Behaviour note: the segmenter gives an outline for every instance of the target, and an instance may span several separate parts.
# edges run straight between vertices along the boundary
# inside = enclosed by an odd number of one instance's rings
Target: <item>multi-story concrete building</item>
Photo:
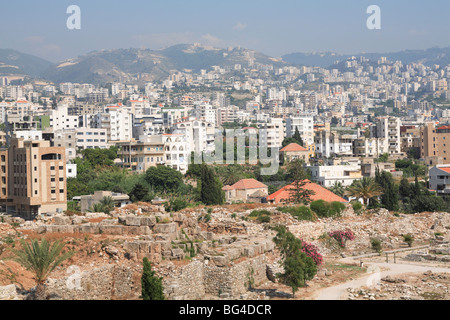
[[[258,125],[260,134],[260,142],[259,140],[260,145],[265,146],[269,148],[279,147],[281,148],[283,141],[285,137],[285,130],[284,123],[282,118],[270,118],[267,123],[262,123]]]
[[[323,130],[318,130],[315,132],[315,136],[316,154],[320,157],[324,157],[329,158],[337,155],[342,156],[351,156],[353,153],[353,141],[357,138],[356,135],[348,135],[350,134],[343,135],[333,131]]]
[[[41,213],[51,213],[62,212],[67,209],[66,170],[65,151],[63,147],[50,147],[50,142],[42,140],[28,140],[12,138],[8,150],[3,150],[0,155],[2,162],[1,168],[2,176],[6,178],[1,181],[6,182],[6,187],[2,184],[2,189],[1,193],[4,197],[5,190],[8,201],[7,213],[15,215],[19,215],[26,218],[31,218]]]
[[[119,147],[118,156],[121,160],[122,166],[138,173],[144,173],[148,168],[163,164],[164,160],[164,145],[161,136],[141,136],[139,141],[121,142],[115,145]]]
[[[401,120],[395,117],[383,117],[376,120],[375,125],[370,127],[370,138],[382,138],[388,140],[388,154],[401,154],[401,133],[400,135]]]
[[[430,159],[442,158],[441,164],[450,164],[450,126],[445,126],[437,127],[437,129],[433,123],[427,123],[426,125],[420,128],[420,152],[421,158],[425,159],[427,163],[433,162],[435,161]]]
[[[353,155],[357,157],[373,157],[378,158],[385,153],[388,153],[389,148],[388,141],[383,138],[365,138],[364,137],[353,140]]]
[[[75,131],[76,141],[76,149],[79,150],[100,148],[101,149],[106,149],[110,147],[110,145],[107,140],[107,128],[79,128]]]
[[[96,128],[100,128],[107,129],[107,141],[126,141],[132,139],[132,133],[133,115],[126,110],[122,108],[118,107],[108,107],[105,112],[97,114],[94,117],[91,124],[91,127]]]
[[[295,133],[296,129],[298,129],[304,143],[308,145],[314,145],[314,120],[313,115],[307,114],[297,116],[292,116],[286,119],[286,137],[292,137]]]
[[[333,166],[307,166],[308,170],[310,170],[311,174],[311,179],[316,182],[320,185],[324,187],[331,187],[337,183],[340,183],[344,186],[348,186],[352,184],[354,180],[358,180],[362,178],[361,169],[359,166],[345,165],[335,165]]]

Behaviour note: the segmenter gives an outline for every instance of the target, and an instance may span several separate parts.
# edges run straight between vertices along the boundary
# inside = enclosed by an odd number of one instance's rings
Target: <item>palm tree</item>
[[[225,185],[232,185],[241,180],[242,175],[241,174],[236,166],[230,165],[232,166],[227,166],[224,171],[222,178],[222,183]]]
[[[330,191],[337,195],[341,197],[343,197],[345,193],[345,189],[342,184],[341,182],[336,181],[334,185],[329,188]]]
[[[39,240],[31,240],[31,245],[22,239],[20,241],[22,245],[22,249],[9,249],[16,255],[7,259],[15,261],[34,274],[34,279],[36,283],[36,289],[35,298],[38,300],[44,300],[46,297],[46,292],[45,283],[50,273],[63,262],[74,255],[75,251],[70,251],[66,253],[62,253],[65,244],[59,241],[55,241],[51,246],[45,238],[39,244]]]
[[[383,194],[382,188],[377,184],[373,178],[367,177],[363,177],[363,179],[354,181],[352,185],[347,188],[347,195],[354,197],[358,199],[362,198],[365,205],[367,206],[370,199],[379,196]]]
[[[100,202],[93,204],[90,210],[92,212],[103,212],[107,214],[109,214],[115,207],[115,203],[111,196],[105,196]]]

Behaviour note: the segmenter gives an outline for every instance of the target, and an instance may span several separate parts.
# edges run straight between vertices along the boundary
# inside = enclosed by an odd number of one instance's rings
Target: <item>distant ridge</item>
[[[450,64],[450,47],[441,48],[436,47],[424,50],[405,50],[397,52],[385,53],[362,53],[347,55],[331,52],[298,53],[293,53],[285,55],[281,58],[288,63],[299,65],[326,67],[330,67],[337,61],[341,62],[348,59],[353,56],[355,57],[359,57],[363,56],[371,60],[377,60],[382,57],[386,57],[388,60],[393,61],[401,60],[404,64],[415,63],[422,63],[427,66],[436,65],[446,65]]]

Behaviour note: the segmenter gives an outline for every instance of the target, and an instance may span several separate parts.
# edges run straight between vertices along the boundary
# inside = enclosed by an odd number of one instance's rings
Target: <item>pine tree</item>
[[[220,205],[224,203],[224,196],[221,183],[215,175],[212,169],[209,168],[206,164],[202,164],[201,171],[201,185],[200,200],[206,205]]]
[[[152,271],[151,265],[148,259],[144,257],[143,262],[143,273],[141,278],[142,292],[142,296],[143,300],[164,300],[163,288],[162,283],[162,278],[155,277],[155,271]]]
[[[383,191],[380,197],[380,201],[383,207],[391,211],[395,211],[399,209],[399,193],[398,188],[395,184],[391,173],[384,171],[380,173],[377,169],[376,174],[375,182],[379,184]]]
[[[292,182],[293,180],[292,186],[290,190],[290,197],[289,201],[295,203],[301,203],[308,204],[311,200],[311,196],[315,194],[314,191],[310,190],[304,187],[311,181],[308,180],[308,176],[303,167],[303,161],[298,159],[297,159],[290,162],[288,168],[288,175]]]

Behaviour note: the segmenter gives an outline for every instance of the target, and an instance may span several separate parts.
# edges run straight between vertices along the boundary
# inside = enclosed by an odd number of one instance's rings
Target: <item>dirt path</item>
[[[410,264],[379,263],[371,262],[366,264],[372,272],[366,274],[364,277],[331,287],[322,289],[317,291],[314,296],[315,300],[340,300],[341,297],[345,292],[347,288],[352,288],[356,289],[365,286],[374,286],[383,278],[387,276],[394,276],[409,273],[418,273],[430,271],[438,273],[446,273],[450,272],[450,268],[445,268],[429,266],[422,266]],[[342,259],[341,262],[346,263],[350,262],[349,259]]]

